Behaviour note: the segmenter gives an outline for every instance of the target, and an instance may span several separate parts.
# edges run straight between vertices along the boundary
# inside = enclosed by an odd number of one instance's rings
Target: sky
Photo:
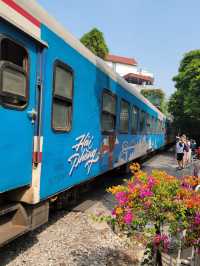
[[[168,97],[173,93],[175,89],[172,81],[172,77],[177,74],[180,61],[185,53],[191,50],[200,48],[200,0],[102,0],[37,0],[41,5],[62,24],[76,37],[79,38],[85,33],[96,27],[102,31],[111,54],[119,55],[136,59],[141,68],[153,73],[155,78],[155,86],[163,89]]]

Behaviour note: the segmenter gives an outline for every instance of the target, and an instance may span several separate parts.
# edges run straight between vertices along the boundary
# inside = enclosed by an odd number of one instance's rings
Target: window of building
[[[133,134],[137,134],[138,128],[138,119],[139,111],[137,107],[133,106],[131,112],[131,133]]]
[[[71,68],[65,64],[61,63],[60,61],[56,61],[54,68],[54,80],[53,99],[52,120],[52,126],[54,130],[59,131],[70,131],[72,126],[72,110],[73,100],[72,102],[73,94],[73,72]]]
[[[146,113],[143,111],[141,111],[140,114],[140,131],[143,135],[146,131]]]
[[[120,131],[123,133],[128,133],[129,129],[129,108],[130,106],[128,102],[124,100],[121,100],[121,104],[120,117]]]
[[[23,109],[27,105],[28,101],[28,54],[25,48],[6,37],[1,36],[0,39],[0,100],[2,105],[8,107],[18,109]]]
[[[112,132],[115,130],[116,120],[116,96],[110,92],[109,91],[105,91],[103,92],[102,101],[102,131],[105,132]]]

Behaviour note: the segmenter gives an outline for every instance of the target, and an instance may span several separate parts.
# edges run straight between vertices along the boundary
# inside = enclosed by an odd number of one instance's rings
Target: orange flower
[[[126,188],[124,186],[120,185],[116,186],[113,186],[107,189],[107,192],[109,192],[114,195],[119,192],[126,190]]]
[[[123,209],[121,207],[117,207],[115,210],[116,215],[119,215],[123,213]]]

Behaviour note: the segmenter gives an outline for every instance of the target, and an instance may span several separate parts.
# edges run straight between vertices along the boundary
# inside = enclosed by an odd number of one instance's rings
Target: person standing
[[[177,158],[178,166],[178,170],[179,170],[183,169],[183,165],[184,149],[184,139],[182,136],[181,138],[176,144],[176,150]]]
[[[191,142],[188,138],[187,140],[187,144],[189,149],[188,156],[188,163],[191,163],[192,159],[192,153]]]
[[[190,143],[189,139],[184,139],[184,151],[183,166],[186,167],[187,167],[190,162],[191,158],[191,152]]]

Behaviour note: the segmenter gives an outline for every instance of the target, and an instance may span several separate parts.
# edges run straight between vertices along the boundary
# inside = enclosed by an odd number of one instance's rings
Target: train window
[[[155,133],[155,126],[156,128],[155,122],[155,118],[156,117],[152,116],[152,124],[151,129],[152,127],[152,133]]]
[[[146,114],[146,133],[149,133],[147,134],[151,133],[151,116],[148,114]]]
[[[158,135],[159,131],[159,121],[156,117],[156,132]]]
[[[112,132],[115,130],[116,120],[116,96],[110,92],[109,91],[105,91],[103,92],[102,103],[102,131],[105,132]]]
[[[155,117],[151,116],[151,133],[154,133],[154,118]]]
[[[152,133],[156,133],[156,118],[154,117],[152,117]]]
[[[62,132],[67,132],[71,130],[72,109],[73,83],[73,71],[70,67],[65,64],[60,62],[61,61],[56,61],[55,65],[54,66],[54,80],[53,99],[52,120],[52,126],[54,130]]]
[[[147,133],[150,134],[151,134],[152,130],[152,117],[153,116],[149,115],[148,115],[147,119],[148,117],[147,124]]]
[[[2,105],[8,107],[18,109],[23,109],[27,105],[28,101],[28,54],[25,48],[11,40],[6,37],[0,37],[0,98]]]
[[[162,121],[158,120],[158,132],[160,135],[161,131],[161,122]]]
[[[158,135],[160,131],[159,126],[159,120],[157,118],[157,133]]]
[[[16,43],[5,37],[1,39],[1,50],[0,48],[1,54],[1,60],[11,62],[16,65],[23,68],[25,70],[27,70],[28,64],[28,56],[26,50],[20,45],[19,45]]]
[[[160,121],[160,133],[164,132],[163,131],[163,121]]]
[[[165,121],[163,119],[162,124],[162,133],[166,132],[165,131]]]
[[[124,100],[121,100],[121,104],[120,117],[120,131],[123,133],[128,133],[129,129],[129,107],[130,107],[129,103]]]
[[[167,124],[166,119],[163,124],[163,130],[166,134],[166,130]]]
[[[143,111],[141,111],[140,114],[140,132],[144,134],[146,130],[146,113]]]
[[[131,133],[133,134],[137,134],[138,126],[138,119],[139,111],[137,107],[133,106],[131,112]]]

